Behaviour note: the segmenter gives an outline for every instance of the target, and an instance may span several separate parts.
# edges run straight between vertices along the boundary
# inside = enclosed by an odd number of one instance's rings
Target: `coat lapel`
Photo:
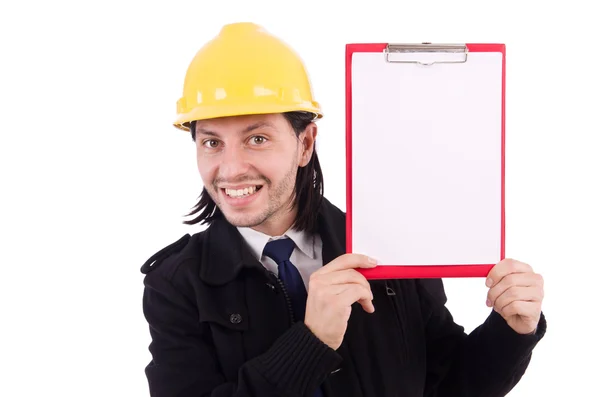
[[[253,268],[261,271],[265,271],[264,267],[258,262],[244,242],[243,238],[235,226],[232,225],[224,219],[216,219],[206,231],[206,235],[202,249],[202,254],[200,271],[199,275],[202,281],[209,285],[215,286],[224,285],[234,280],[243,268]]]

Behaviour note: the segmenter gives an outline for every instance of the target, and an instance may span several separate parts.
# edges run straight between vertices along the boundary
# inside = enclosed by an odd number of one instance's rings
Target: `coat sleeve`
[[[143,311],[149,326],[151,338],[149,348],[152,358],[145,370],[151,397],[240,397],[299,396],[317,388],[327,375],[339,365],[341,358],[336,352],[323,343],[302,323],[298,323],[287,331],[262,355],[249,360],[240,368],[236,382],[227,381],[221,372],[209,331],[198,320],[197,311],[192,300],[186,296],[167,278],[158,272],[151,272],[144,278]]]
[[[455,323],[450,312],[445,305],[447,300],[441,279],[425,279],[417,281],[425,327],[427,342],[427,369],[426,396],[444,397],[459,396],[465,397],[476,396],[496,397],[505,396],[520,380],[529,364],[533,349],[545,333],[546,323],[543,313],[534,335],[522,335],[515,332],[497,312],[493,311],[482,324],[467,335],[462,327]]]

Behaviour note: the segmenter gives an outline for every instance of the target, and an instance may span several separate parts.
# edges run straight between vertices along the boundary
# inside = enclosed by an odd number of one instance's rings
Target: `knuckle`
[[[506,288],[510,288],[516,285],[516,279],[515,281],[516,275],[517,274],[507,274],[509,275],[505,276],[502,282],[503,284]]]
[[[518,313],[522,313],[523,309],[523,302],[519,301],[516,301],[512,302],[513,309],[516,315]]]
[[[359,289],[359,298],[362,299],[370,299],[371,295],[370,290],[363,286],[360,286]]]
[[[322,300],[326,295],[326,290],[324,289],[320,289],[318,288],[313,290],[316,298]]]
[[[540,274],[535,274],[535,278],[538,285],[543,286],[544,284],[544,279],[542,275]]]
[[[517,313],[518,313],[518,302],[511,302],[511,303],[505,306],[503,310],[503,313],[507,315],[513,315]]]
[[[506,297],[504,295],[497,297],[491,301],[494,306],[501,308],[505,306],[506,306]]]
[[[510,315],[509,312],[510,311],[509,306],[501,306],[499,305],[494,308],[496,312],[497,312],[503,316],[507,316]]]
[[[499,312],[504,316],[512,316],[514,314],[512,308],[510,306],[506,306]]]
[[[358,283],[362,285],[366,288],[370,289],[370,285],[367,279],[362,275],[357,272],[357,275],[355,279],[357,283]]]
[[[321,284],[322,278],[321,280],[321,275],[316,273],[312,273],[309,278],[309,285],[316,286]]]

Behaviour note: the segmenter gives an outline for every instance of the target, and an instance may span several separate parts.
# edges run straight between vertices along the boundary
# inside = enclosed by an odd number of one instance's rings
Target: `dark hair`
[[[297,230],[312,233],[317,231],[317,215],[321,205],[323,194],[323,176],[315,146],[311,158],[307,165],[299,168],[296,178],[293,197],[293,203],[297,208],[297,216],[292,227]],[[216,219],[222,219],[223,215],[204,187],[197,203],[186,216],[199,214],[193,219],[182,222],[189,225],[198,224],[209,224]],[[314,114],[303,112],[288,112],[283,114],[292,127],[297,137],[301,134],[314,119]],[[192,139],[195,140],[195,121],[190,124]]]

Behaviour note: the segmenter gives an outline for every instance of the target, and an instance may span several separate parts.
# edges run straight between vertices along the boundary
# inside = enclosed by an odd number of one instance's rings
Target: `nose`
[[[230,145],[223,150],[218,174],[220,178],[226,181],[235,181],[239,177],[248,173],[250,166],[243,149],[234,145]]]

